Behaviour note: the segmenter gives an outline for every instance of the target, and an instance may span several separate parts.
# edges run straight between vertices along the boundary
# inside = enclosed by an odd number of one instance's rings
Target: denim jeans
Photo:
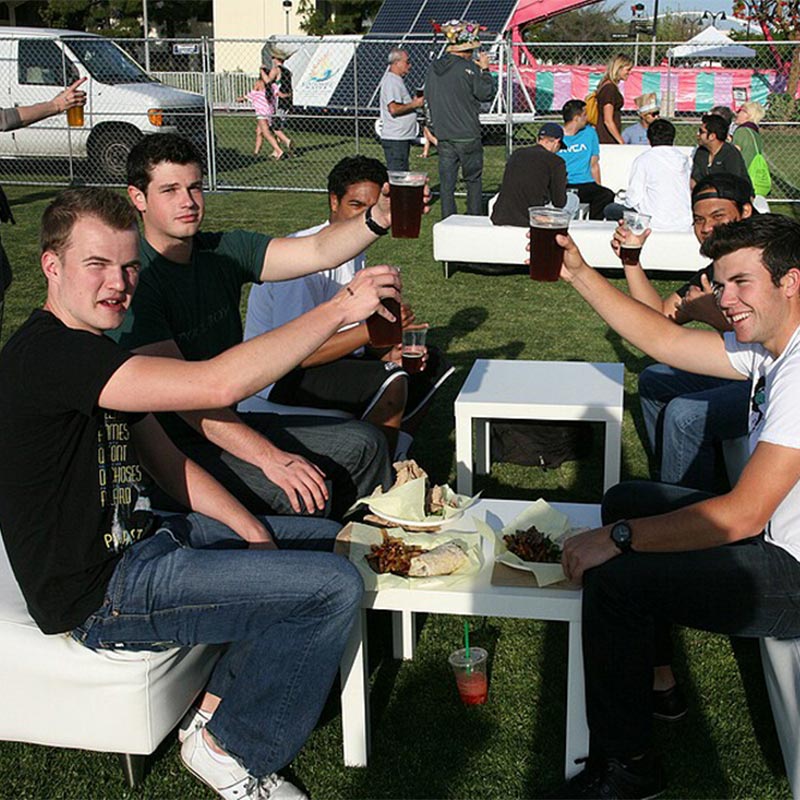
[[[482,193],[483,149],[480,139],[464,141],[439,140],[438,148],[439,160],[440,194],[443,219],[457,213],[455,198],[455,190],[459,167],[467,190],[467,215],[482,215],[483,211]]]
[[[306,415],[283,415],[268,413],[243,413],[238,416],[249,426],[263,434],[275,445],[288,452],[300,454],[321,468],[332,487],[329,516],[339,520],[356,499],[369,495],[379,484],[386,490],[392,485],[392,471],[386,439],[382,432],[369,423],[356,420],[344,420]],[[198,434],[176,443],[184,453],[198,463],[254,513],[294,514],[285,492],[269,480],[259,468],[222,450]],[[169,498],[160,492],[154,500],[156,507],[172,510],[179,510]]]
[[[722,440],[747,435],[748,407],[750,396],[750,381],[733,381],[690,373],[660,363],[648,367],[639,376],[640,402],[650,447],[660,468],[659,478],[662,482],[711,491],[714,485],[716,444]]]
[[[381,142],[385,156],[387,169],[391,171],[408,171],[410,154],[411,140],[393,140],[381,139]]]
[[[103,605],[72,633],[75,639],[94,650],[151,650],[199,644],[229,644],[213,671],[207,689],[223,698],[207,728],[226,751],[239,758],[252,775],[260,778],[284,766],[296,755],[315,725],[334,679],[348,634],[357,612],[363,587],[357,571],[346,559],[328,552],[340,526],[328,520],[294,517],[265,519],[281,549],[276,551],[240,549],[243,541],[225,526],[199,514],[166,517],[155,534],[124,552],[109,582]]]
[[[675,624],[728,635],[788,638],[800,636],[800,563],[787,552],[759,535],[730,545],[686,552],[654,553],[633,552],[618,556],[585,573],[583,599],[583,648],[588,719],[592,752],[623,758],[638,755],[652,746],[652,690],[654,655],[654,629],[657,624]],[[603,500],[604,519],[633,518],[634,545],[636,540],[636,515],[664,513],[708,496],[702,492],[636,480],[613,487]]]

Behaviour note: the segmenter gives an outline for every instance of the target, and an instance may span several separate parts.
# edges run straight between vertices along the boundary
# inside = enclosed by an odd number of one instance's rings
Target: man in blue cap
[[[550,204],[560,208],[566,204],[566,188],[567,174],[565,161],[555,154],[564,147],[564,132],[561,126],[553,122],[547,122],[540,128],[536,145],[517,149],[507,160],[499,195],[490,216],[494,225],[511,225],[527,227],[529,223],[528,207]]]

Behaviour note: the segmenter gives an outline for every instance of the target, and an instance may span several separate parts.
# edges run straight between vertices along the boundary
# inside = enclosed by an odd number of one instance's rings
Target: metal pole
[[[634,60],[634,65],[638,66],[639,41],[639,37],[640,35],[638,29],[635,37]]]
[[[144,39],[145,69],[149,74],[150,70],[149,33],[148,8],[148,0],[143,0],[143,17]]]
[[[653,34],[652,41],[650,65],[651,67],[655,66],[657,34],[658,12],[659,0],[654,0]]]

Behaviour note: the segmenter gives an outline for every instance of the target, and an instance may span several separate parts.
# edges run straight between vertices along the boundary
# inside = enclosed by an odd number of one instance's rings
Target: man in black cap
[[[547,121],[539,130],[537,145],[517,149],[507,161],[499,194],[491,215],[492,222],[496,225],[511,225],[527,227],[529,223],[528,207],[550,204],[560,208],[566,204],[566,164],[556,154],[563,146],[564,131],[560,125]]]
[[[718,489],[717,462],[718,442],[743,436],[747,431],[747,412],[750,396],[746,383],[690,373],[664,364],[655,364],[646,368],[639,376],[639,395],[649,444],[656,461],[659,481],[707,491]],[[722,332],[730,330],[730,324],[720,310],[712,287],[713,272],[711,264],[697,272],[683,287],[661,299],[639,265],[624,266],[631,295],[680,325],[693,321],[702,322]],[[756,213],[750,202],[750,184],[738,176],[726,173],[716,173],[706,177],[697,183],[692,193],[692,208],[695,235],[702,245],[718,225],[747,218]],[[616,248],[625,236],[624,230],[618,227],[613,244]]]

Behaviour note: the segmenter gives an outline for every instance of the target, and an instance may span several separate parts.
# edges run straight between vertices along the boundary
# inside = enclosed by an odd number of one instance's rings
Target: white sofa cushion
[[[28,613],[0,538],[0,683],[5,689],[3,712],[0,716],[0,739],[100,751],[145,755],[152,753],[175,726],[207,681],[220,649],[216,647],[181,648],[158,652],[92,652],[65,635],[45,635],[38,628]]]

